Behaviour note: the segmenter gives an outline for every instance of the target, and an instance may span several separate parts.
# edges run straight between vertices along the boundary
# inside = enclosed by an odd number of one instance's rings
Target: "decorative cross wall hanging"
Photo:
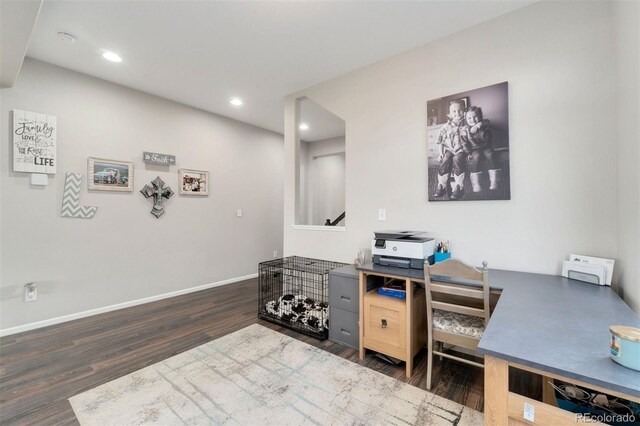
[[[165,183],[159,176],[151,182],[151,185],[147,184],[142,188],[140,192],[147,198],[153,196],[154,200],[154,204],[151,213],[157,218],[164,214],[163,197],[169,199],[174,193],[170,187],[164,187]]]

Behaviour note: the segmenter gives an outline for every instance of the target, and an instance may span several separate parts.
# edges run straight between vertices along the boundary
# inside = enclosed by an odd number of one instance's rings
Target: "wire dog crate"
[[[284,326],[321,339],[326,339],[328,335],[328,323],[329,319],[328,302],[328,274],[330,270],[346,265],[342,263],[296,256],[283,258],[259,263],[259,308],[258,317],[265,320]]]

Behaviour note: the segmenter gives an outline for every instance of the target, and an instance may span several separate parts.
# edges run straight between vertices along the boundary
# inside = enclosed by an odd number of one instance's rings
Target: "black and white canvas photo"
[[[508,82],[501,83],[432,100],[427,102],[427,135],[428,201],[436,201],[510,200],[509,134],[508,111]]]

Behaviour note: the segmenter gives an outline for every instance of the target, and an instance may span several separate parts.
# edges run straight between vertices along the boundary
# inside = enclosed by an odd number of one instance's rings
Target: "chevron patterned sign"
[[[80,187],[82,180],[82,174],[78,173],[67,173],[65,183],[62,205],[61,217],[82,218],[88,219],[93,217],[97,210],[97,206],[83,206],[79,205]]]

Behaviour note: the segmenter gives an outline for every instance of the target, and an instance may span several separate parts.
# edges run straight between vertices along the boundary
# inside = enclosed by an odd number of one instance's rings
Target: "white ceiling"
[[[63,1],[45,0],[27,54],[31,57],[268,129],[283,133],[283,96],[525,6],[532,1],[328,1],[262,1],[252,2],[184,1]],[[107,62],[100,55],[101,49],[110,49],[124,58],[120,64]],[[62,29],[78,36],[75,44],[65,43],[55,35]],[[229,98],[233,96],[241,97],[245,104],[241,107],[230,106]]]
[[[299,131],[300,139],[306,142],[313,142],[332,138],[345,137],[345,121],[320,105],[306,97],[299,100],[300,109],[298,125],[303,123],[307,125],[308,129]]]
[[[22,65],[31,35],[32,35],[37,17],[42,4],[42,0],[32,1],[24,1],[20,2],[2,0],[0,6],[0,87],[10,87],[14,84]]]

